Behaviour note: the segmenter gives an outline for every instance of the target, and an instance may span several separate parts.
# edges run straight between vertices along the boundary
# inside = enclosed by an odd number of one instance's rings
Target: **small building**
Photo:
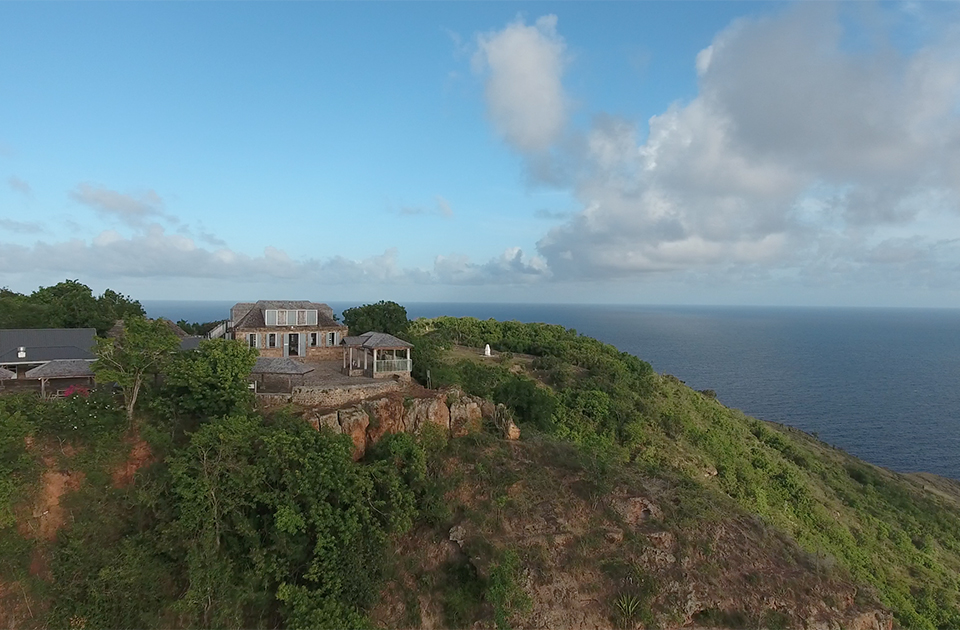
[[[292,393],[295,378],[298,384],[302,384],[302,377],[306,374],[312,372],[316,368],[304,364],[290,358],[279,358],[259,357],[251,371],[253,389],[254,393]]]
[[[4,367],[16,373],[18,378],[23,377],[27,371],[53,360],[78,359],[92,361],[96,358],[94,353],[96,330],[92,328],[53,328],[40,328],[36,329],[0,329],[0,367]]]
[[[358,336],[345,337],[341,343],[343,347],[342,369],[344,374],[350,376],[365,376],[373,378],[386,378],[396,376],[409,379],[412,368],[411,351],[413,345],[390,334],[371,331]]]
[[[54,360],[27,371],[25,375],[25,379],[37,379],[40,383],[41,396],[53,395],[60,396],[71,386],[80,386],[89,387],[94,384],[95,375],[92,369],[92,362],[81,359],[66,359],[62,360]]]
[[[347,327],[335,320],[332,308],[325,304],[306,301],[262,301],[254,303],[238,303],[232,308],[228,328],[232,337],[258,350],[261,357],[274,358],[289,357],[299,359],[326,360],[339,360],[341,352],[339,344],[347,332]]]

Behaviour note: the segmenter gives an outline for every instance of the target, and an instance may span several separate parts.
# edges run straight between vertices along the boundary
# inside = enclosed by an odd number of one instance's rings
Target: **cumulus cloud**
[[[739,20],[722,32],[693,60],[698,76],[699,94],[688,103],[677,103],[650,119],[646,131],[632,121],[601,115],[577,143],[569,143],[553,171],[561,172],[584,208],[567,222],[549,231],[536,245],[556,278],[636,277],[651,272],[681,272],[711,267],[820,268],[824,255],[852,266],[878,264],[881,259],[905,255],[890,244],[865,256],[865,238],[886,225],[909,231],[921,215],[955,213],[960,193],[960,30],[946,30],[935,42],[907,55],[883,43],[866,52],[845,46],[843,29],[833,7],[804,4],[771,17]],[[948,267],[958,258],[956,243],[945,243],[926,261]],[[531,165],[545,160],[541,152],[529,151]]]
[[[501,30],[482,34],[477,37],[477,49],[472,59],[474,71],[487,74],[485,91],[488,115],[495,128],[506,141],[519,150],[527,152],[544,151],[560,136],[564,129],[567,117],[567,99],[562,86],[562,76],[565,64],[565,42],[556,32],[557,18],[554,14],[538,18],[533,25],[527,25],[519,18]]]
[[[150,190],[137,194],[125,194],[100,186],[84,183],[80,183],[70,193],[70,197],[75,201],[93,209],[103,216],[117,219],[131,226],[142,227],[146,225],[148,221],[162,218],[172,222],[177,222],[174,218],[166,214],[163,209],[164,205],[163,199],[154,191]]]
[[[28,182],[16,176],[11,175],[8,179],[7,182],[11,189],[17,192],[28,196],[32,193],[32,189]]]

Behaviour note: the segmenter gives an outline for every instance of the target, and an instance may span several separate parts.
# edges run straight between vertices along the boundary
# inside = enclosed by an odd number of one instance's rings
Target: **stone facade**
[[[245,344],[250,344],[248,335],[257,334],[256,346],[261,357],[278,358],[286,356],[310,360],[341,360],[343,352],[338,342],[346,335],[347,329],[343,326],[312,327],[302,326],[271,326],[254,328],[235,328],[234,333],[234,338]],[[294,356],[289,354],[289,336],[292,332],[303,336],[302,347],[304,352],[302,356]],[[274,335],[274,346],[270,347],[270,335]],[[335,343],[329,344],[331,332]],[[311,335],[315,335],[316,345],[310,345],[315,339]]]

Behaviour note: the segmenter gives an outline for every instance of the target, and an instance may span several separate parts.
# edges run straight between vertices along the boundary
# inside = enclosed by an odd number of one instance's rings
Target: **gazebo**
[[[347,376],[365,376],[375,378],[382,378],[394,376],[409,378],[412,368],[411,351],[413,345],[390,334],[371,331],[358,336],[344,338],[341,344],[344,348],[342,371]]]
[[[95,375],[90,361],[83,359],[64,359],[50,361],[42,365],[27,371],[24,375],[24,379],[39,379],[41,386],[41,396],[46,396],[48,384],[52,381],[57,387],[57,393],[66,386],[79,384],[92,385]]]
[[[293,392],[293,377],[300,377],[314,370],[315,368],[288,358],[275,358],[259,357],[250,373],[254,378],[253,384],[255,392],[263,390],[266,394],[269,390],[269,385],[266,379],[275,376],[285,376],[287,387],[285,393]]]

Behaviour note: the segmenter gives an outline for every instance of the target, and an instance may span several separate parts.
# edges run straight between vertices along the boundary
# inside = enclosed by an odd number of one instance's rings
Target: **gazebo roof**
[[[17,374],[5,368],[0,367],[0,380],[15,379]]]
[[[413,345],[392,335],[386,333],[371,331],[359,336],[345,337],[340,344],[350,347],[360,347],[368,349],[381,348],[389,349],[406,348],[412,348]]]
[[[95,376],[92,367],[91,362],[83,359],[68,359],[64,360],[54,360],[25,372],[25,378],[35,379],[46,378],[69,378],[90,377]]]
[[[259,357],[250,373],[257,374],[302,375],[314,371],[315,368],[296,361],[289,358],[275,358]]]

